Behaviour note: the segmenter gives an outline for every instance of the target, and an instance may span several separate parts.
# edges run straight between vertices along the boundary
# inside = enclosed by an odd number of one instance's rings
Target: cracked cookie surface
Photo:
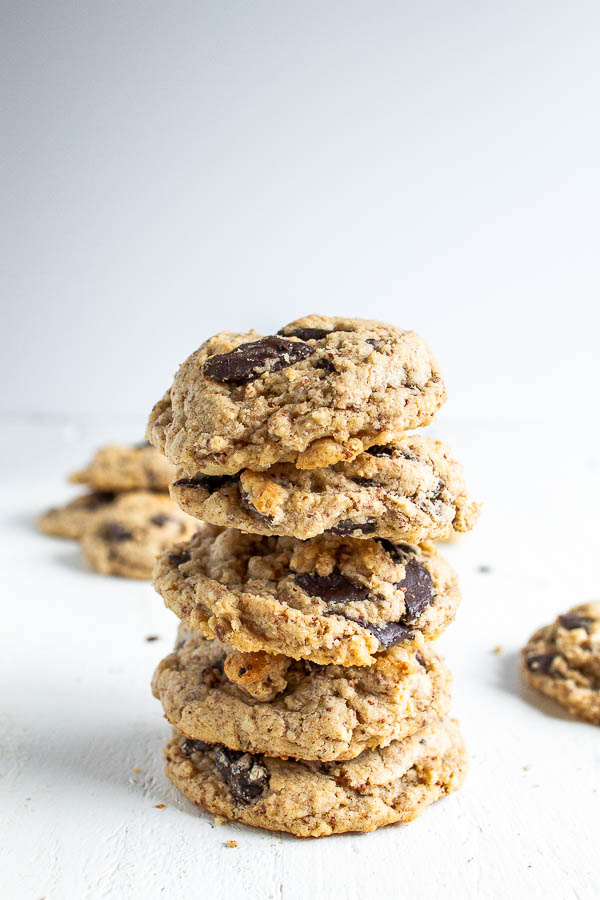
[[[201,523],[183,513],[167,495],[144,491],[123,493],[107,510],[96,513],[82,536],[82,552],[93,569],[103,574],[119,575],[131,578],[150,579],[157,556],[173,543],[191,536]]]
[[[276,336],[224,332],[208,340],[182,364],[170,389],[154,407],[147,427],[147,438],[190,477],[199,472],[215,475],[235,473],[246,467],[259,472],[279,462],[294,462],[298,468],[321,468],[355,456],[372,445],[389,443],[406,429],[427,425],[445,400],[445,390],[439,369],[425,341],[413,332],[374,321],[312,315],[288,324]]]
[[[227,661],[240,657],[241,678],[234,683],[227,677],[230,667],[225,664],[228,648],[216,640],[207,640],[183,627],[176,650],[159,664],[153,679],[153,693],[161,701],[168,721],[187,737],[213,744],[221,743],[231,749],[274,756],[323,761],[354,758],[366,749],[386,746],[413,733],[432,721],[445,717],[449,712],[451,675],[440,656],[428,644],[419,651],[398,646],[378,655],[371,667],[322,666],[260,653],[233,654]],[[266,701],[258,700],[243,685],[243,679],[256,663],[262,683],[276,688],[265,693]]]
[[[85,467],[72,473],[69,477],[70,483],[85,484],[94,489],[105,491],[153,490],[166,491],[173,480],[175,470],[171,463],[148,443],[132,446],[122,445],[108,445],[97,450],[89,464]]]
[[[389,824],[412,821],[430,804],[460,788],[466,774],[467,760],[465,748],[456,721],[440,721],[427,726],[404,740],[394,742],[382,749],[366,750],[355,759],[344,762],[300,762],[238,752],[191,741],[176,732],[164,749],[167,776],[188,799],[209,812],[224,818],[272,830],[282,830],[301,837],[322,836],[351,831],[368,832]]]
[[[387,446],[376,445],[349,462],[339,462],[325,469],[301,470],[289,463],[280,463],[263,472],[243,471],[235,476],[207,476],[199,473],[190,479],[179,469],[178,478],[170,487],[171,497],[189,514],[214,524],[266,535],[287,535],[304,540],[326,532],[362,538],[377,536],[416,543],[426,540],[446,540],[471,529],[477,520],[479,508],[467,495],[462,466],[451,457],[449,449],[441,442],[431,438],[412,435]]]
[[[50,508],[40,515],[36,520],[37,526],[41,531],[49,535],[69,539],[80,539],[96,513],[113,505],[119,496],[113,492],[94,491],[79,496],[64,505]]]
[[[600,725],[600,602],[593,602],[574,607],[557,618],[555,622],[536,631],[522,652],[522,670],[525,681],[533,687],[560,703],[576,716],[590,722]]]
[[[172,611],[185,623],[210,638],[216,637],[242,651],[265,651],[298,659],[303,657],[319,664],[368,665],[374,663],[374,654],[397,644],[435,638],[453,620],[460,598],[455,572],[431,545],[399,544],[381,538],[368,541],[325,535],[304,542],[288,537],[264,537],[204,524],[192,539],[162,554],[155,569],[154,585]]]

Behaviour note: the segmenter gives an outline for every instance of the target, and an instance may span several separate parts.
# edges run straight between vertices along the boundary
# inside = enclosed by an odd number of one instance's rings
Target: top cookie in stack
[[[158,668],[153,687],[176,731],[165,752],[169,778],[191,799],[218,815],[299,834],[327,834],[351,829],[366,830],[415,817],[424,806],[461,785],[465,767],[464,747],[455,725],[447,722],[450,674],[443,670],[444,702],[431,689],[430,642],[453,620],[460,598],[456,576],[429,541],[450,538],[474,526],[479,509],[468,497],[461,467],[441,442],[404,432],[430,423],[446,397],[440,371],[426,343],[415,333],[370,320],[310,316],[288,324],[275,335],[221,333],[205,343],[182,364],[172,386],[151,413],[146,437],[178,468],[170,493],[182,509],[205,522],[194,538],[163,553],[155,568],[154,585],[185,626],[174,654]],[[384,729],[379,696],[384,689],[381,672],[388,669],[401,694]],[[370,709],[368,735],[362,743],[347,738],[364,718]],[[411,673],[427,680],[420,706],[410,685]],[[350,758],[349,769],[340,775],[329,763]],[[290,709],[304,728],[290,726]],[[364,709],[351,698],[364,695]],[[323,697],[316,704],[317,680]]]
[[[447,397],[440,372],[426,343],[414,332],[367,320],[309,316],[288,324],[275,336],[261,337],[255,333],[239,334],[224,332],[208,340],[182,364],[169,391],[153,409],[146,437],[186,474],[233,475],[245,468],[260,472],[277,463],[293,462],[298,469],[323,468],[355,457],[373,445],[386,445],[401,437],[404,430],[428,424]]]

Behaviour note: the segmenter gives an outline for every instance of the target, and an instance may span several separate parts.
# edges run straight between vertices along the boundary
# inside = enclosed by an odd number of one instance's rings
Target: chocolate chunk
[[[203,376],[221,383],[244,384],[257,378],[266,372],[274,372],[295,364],[314,352],[314,348],[304,342],[290,341],[278,336],[267,336],[257,341],[245,343],[226,354],[217,354],[207,359],[202,368]]]
[[[159,513],[152,517],[151,516],[150,522],[154,525],[158,527],[164,526],[167,522],[172,520],[172,517],[168,515],[163,513]]]
[[[355,483],[360,486],[380,486],[380,483],[373,479],[365,477],[358,476],[354,476],[351,480]]]
[[[374,445],[367,449],[366,452],[371,455],[377,457],[389,457],[391,458],[394,454],[394,447],[385,445]]]
[[[116,543],[128,541],[133,539],[133,533],[118,523],[108,523],[103,526],[101,534],[103,539],[107,541]]]
[[[379,543],[390,556],[395,563],[400,563],[405,564],[407,561],[407,556],[414,556],[416,549],[409,544],[402,542],[393,542],[384,538],[376,538],[375,540]]]
[[[215,764],[221,776],[228,786],[233,798],[240,804],[247,805],[265,792],[269,783],[269,775],[266,766],[256,757],[251,754],[232,750],[220,745],[215,753]]]
[[[236,476],[226,475],[198,475],[192,478],[183,478],[173,483],[175,487],[182,487],[201,488],[206,490],[211,494],[215,492],[225,485],[236,480]]]
[[[326,329],[312,328],[298,328],[286,333],[282,330],[278,331],[278,335],[282,335],[286,337],[295,337],[303,341],[316,340],[320,340],[333,332]]]
[[[358,523],[354,522],[350,519],[344,519],[328,530],[328,533],[344,536],[351,535],[356,532],[367,534],[373,533],[377,527],[377,523],[375,519],[369,519],[362,523]]]
[[[415,654],[417,660],[421,666],[426,667],[426,663],[424,658],[421,653],[422,652],[418,652]]]
[[[87,510],[92,511],[97,509],[112,502],[116,496],[114,492],[97,492],[89,495],[84,506]]]
[[[576,614],[567,614],[559,616],[558,621],[562,627],[568,630],[573,630],[578,628],[582,628],[588,631],[592,623],[591,618]]]
[[[211,749],[211,745],[200,740],[185,739],[180,745],[180,749],[183,755],[188,758],[195,752],[205,751]]]
[[[414,631],[404,625],[400,622],[393,622],[380,627],[371,624],[365,625],[368,629],[380,642],[386,650],[404,641],[411,640],[415,637]]]
[[[368,599],[370,593],[364,588],[354,584],[336,569],[330,575],[322,576],[307,573],[295,575],[295,582],[310,596],[315,596],[320,598],[328,604],[337,605],[345,605],[349,603]]]
[[[413,557],[408,561],[405,571],[405,578],[396,586],[405,591],[405,598],[406,611],[402,618],[405,623],[414,623],[432,601],[434,596],[433,580],[429,571],[425,566]]]
[[[540,672],[546,674],[551,674],[552,667],[555,659],[557,659],[561,654],[547,653],[543,654],[533,655],[528,657],[526,663],[528,669],[533,672]]]
[[[169,554],[168,559],[171,564],[178,567],[191,560],[191,556],[188,550],[183,550],[179,552],[173,552]]]
[[[314,367],[323,371],[327,373],[333,373],[338,372],[333,362],[327,357],[321,357],[314,362]]]
[[[430,499],[433,500],[439,499],[445,487],[444,481],[439,480],[438,484],[434,490],[430,493]]]

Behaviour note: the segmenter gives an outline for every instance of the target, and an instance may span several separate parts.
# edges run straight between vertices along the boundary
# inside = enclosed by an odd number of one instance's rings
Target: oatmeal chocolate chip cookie
[[[432,721],[446,716],[449,712],[451,675],[440,656],[428,645],[417,652],[413,648],[396,647],[378,655],[371,667],[319,666],[305,660],[297,661],[264,653],[235,653],[227,657],[227,647],[215,640],[208,640],[186,629],[180,629],[181,639],[176,650],[161,662],[154,675],[153,692],[161,701],[168,721],[189,738],[215,744],[222,743],[231,749],[274,756],[323,761],[354,758],[364,750],[384,746],[408,736]],[[255,697],[256,687],[263,688],[264,701]]]
[[[48,535],[70,539],[79,539],[87,528],[93,516],[100,510],[104,510],[113,505],[118,496],[113,492],[94,491],[77,497],[65,505],[51,508],[39,516],[37,520],[37,528]]]
[[[85,484],[97,490],[108,491],[125,491],[142,489],[161,491],[165,491],[173,480],[175,471],[171,463],[148,443],[131,446],[111,445],[99,449],[86,467],[73,473],[69,477],[70,483]]]
[[[108,510],[97,512],[82,537],[82,551],[90,566],[100,573],[118,575],[131,578],[150,579],[157,556],[175,542],[190,537],[198,527],[199,523],[181,511],[167,495],[143,491],[123,494]]]
[[[171,388],[152,410],[147,431],[147,438],[190,477],[199,472],[211,475],[234,474],[245,467],[260,472],[279,462],[293,462],[302,469],[322,468],[344,459],[350,459],[374,444],[385,444],[400,436],[404,430],[428,424],[445,400],[445,390],[437,364],[425,342],[416,333],[378,322],[356,319],[310,316],[285,326],[277,336],[261,337],[255,333],[239,334],[224,332],[208,340],[180,366]]]
[[[600,725],[600,601],[573,607],[568,613],[559,616],[555,622],[538,630],[531,638],[522,652],[522,670],[525,681],[534,688],[551,697],[579,718]]]
[[[401,741],[395,741],[383,749],[366,750],[355,759],[343,762],[314,762],[285,760],[247,753],[188,739],[176,731],[164,750],[167,777],[191,801],[211,813],[224,818],[272,830],[282,830],[300,837],[316,837],[351,831],[368,832],[389,824],[412,821],[430,804],[459,789],[466,775],[467,755],[456,721],[437,721]]]
[[[375,445],[351,461],[337,463],[325,469],[301,470],[289,463],[280,463],[263,472],[244,471],[234,476],[214,476],[199,474],[192,478],[181,475],[170,488],[171,496],[188,513],[211,523],[266,535],[288,535],[303,540],[325,533],[364,538],[377,536],[416,543],[429,539],[443,540],[473,528],[480,509],[467,495],[462,466],[451,457],[449,449],[441,442],[428,437],[409,436],[388,446]]]
[[[431,545],[413,546],[380,539],[369,541],[325,535],[304,542],[288,537],[266,537],[205,525],[188,543],[171,548],[160,557],[155,570],[154,585],[170,609],[187,625],[242,651],[265,651],[298,659],[305,658],[320,664],[371,665],[378,651],[423,637],[433,639],[453,620],[460,598],[455,573]]]

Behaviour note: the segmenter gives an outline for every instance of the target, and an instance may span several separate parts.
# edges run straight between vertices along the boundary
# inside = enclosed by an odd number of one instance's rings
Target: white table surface
[[[600,779],[600,733],[520,685],[516,652],[536,627],[573,604],[599,598],[598,569],[599,429],[572,433],[541,425],[502,425],[479,422],[447,424],[443,434],[466,465],[473,490],[486,504],[478,529],[446,551],[460,573],[464,599],[457,620],[439,642],[455,674],[454,713],[460,717],[472,759],[465,787],[409,825],[390,827],[374,833],[304,841],[235,825],[214,826],[212,819],[178,796],[162,774],[161,748],[170,731],[148,686],[154,666],[171,648],[177,622],[148,583],[103,577],[87,571],[75,543],[48,538],[35,532],[32,518],[41,509],[75,493],[64,484],[64,474],[84,461],[96,445],[116,439],[139,440],[139,429],[130,423],[85,425],[5,422],[2,427],[0,552],[3,578],[3,609],[0,636],[0,718],[2,821],[0,828],[1,896],[52,900],[96,898],[228,898],[296,900],[327,898],[590,898],[599,896],[598,810]]]

